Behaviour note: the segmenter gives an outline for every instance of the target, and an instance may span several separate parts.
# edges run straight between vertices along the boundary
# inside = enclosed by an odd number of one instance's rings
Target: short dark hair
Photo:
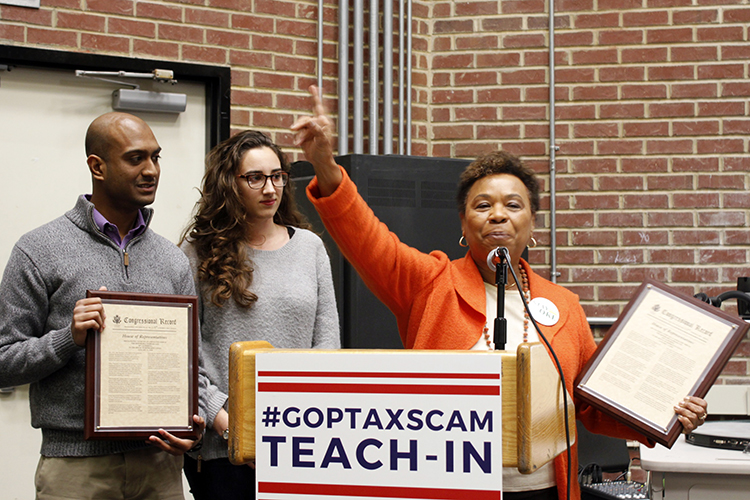
[[[460,214],[466,211],[466,199],[469,191],[475,182],[490,175],[507,174],[517,177],[527,188],[529,195],[532,215],[536,214],[540,206],[540,188],[538,180],[533,170],[525,166],[519,158],[504,151],[496,151],[479,157],[466,167],[460,176],[457,195],[457,203]]]
[[[86,157],[93,155],[100,157],[103,161],[108,162],[109,160],[109,144],[105,137],[90,127],[85,139],[85,149]]]

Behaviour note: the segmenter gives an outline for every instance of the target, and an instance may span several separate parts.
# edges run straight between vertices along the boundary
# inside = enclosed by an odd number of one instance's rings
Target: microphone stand
[[[497,287],[497,314],[494,323],[495,350],[504,350],[507,339],[507,320],[504,315],[505,309],[505,298],[504,293],[507,282],[508,268],[508,263],[505,252],[501,251],[496,253],[500,260],[500,264],[495,267],[495,283]]]

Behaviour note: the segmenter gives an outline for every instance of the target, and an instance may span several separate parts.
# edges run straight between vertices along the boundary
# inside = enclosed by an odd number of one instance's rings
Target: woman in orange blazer
[[[518,282],[511,276],[504,290],[508,337],[505,349],[514,350],[521,342],[539,342],[538,336],[525,312],[519,292],[523,293],[542,332],[551,344],[561,363],[568,392],[573,395],[573,382],[597,347],[576,294],[537,275],[521,257],[524,248],[536,243],[533,237],[535,215],[539,207],[539,185],[533,172],[514,156],[504,152],[491,153],[477,159],[461,174],[457,199],[462,230],[459,244],[468,248],[466,257],[452,261],[441,250],[426,254],[404,244],[380,222],[357,192],[356,187],[343,169],[336,164],[332,153],[331,124],[316,90],[313,86],[314,115],[299,119],[291,129],[296,132],[296,141],[315,168],[316,176],[307,188],[308,196],[337,245],[368,287],[396,316],[402,341],[407,349],[494,349],[493,320],[498,291],[495,285],[495,273],[487,264],[488,254],[499,247],[506,247]],[[568,466],[577,475],[577,450],[574,444],[569,465],[565,453],[532,474],[522,475],[515,470],[503,469],[503,491],[505,499],[566,499]],[[580,401],[576,401],[576,416],[590,431],[648,442],[645,437]],[[706,419],[706,401],[688,396],[675,411],[686,432],[693,430]],[[581,498],[578,483],[571,484],[571,499]]]

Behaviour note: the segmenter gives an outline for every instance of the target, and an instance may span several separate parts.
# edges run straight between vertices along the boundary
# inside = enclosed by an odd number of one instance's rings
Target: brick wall
[[[749,183],[750,81],[748,77],[750,9],[749,1],[673,0],[557,0],[555,20],[555,131],[557,150],[557,244],[558,282],[579,294],[590,317],[615,317],[645,277],[665,282],[691,295],[701,291],[713,296],[735,287],[737,277],[750,275],[748,213],[750,205]],[[426,82],[417,92],[427,94],[423,140],[427,155],[469,157],[500,148],[524,157],[549,182],[549,42],[547,1],[541,0],[461,2],[439,1],[425,2],[428,44]],[[550,251],[549,211],[545,210],[538,216],[536,236],[541,246],[531,251],[530,260],[541,273],[549,275]],[[724,382],[748,384],[750,343],[746,339],[725,371]]]
[[[700,291],[713,295],[734,288],[737,276],[750,276],[748,213],[750,102],[749,0],[557,0],[555,21],[557,188],[557,258],[560,283],[579,294],[589,316],[615,317],[645,276],[670,284],[691,295]],[[14,45],[232,66],[232,128],[261,128],[294,153],[288,127],[308,105],[305,89],[316,80],[316,0],[183,0],[174,2],[117,0],[43,0],[40,10],[0,5],[0,43]],[[499,147],[524,157],[549,185],[548,17],[546,0],[414,1],[413,154],[467,158]],[[336,111],[337,1],[326,0],[323,77],[328,108]],[[549,275],[549,198],[545,198],[537,222],[539,247],[531,251],[531,261],[542,274]],[[744,341],[722,379],[729,384],[750,382],[750,341]]]

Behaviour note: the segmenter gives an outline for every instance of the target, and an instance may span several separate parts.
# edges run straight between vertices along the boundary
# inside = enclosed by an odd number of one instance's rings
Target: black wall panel
[[[383,222],[405,243],[422,251],[443,250],[453,259],[464,256],[467,249],[459,247],[458,240],[461,235],[459,215],[455,199],[459,175],[469,162],[468,160],[403,156],[346,155],[337,158],[338,163],[344,167],[378,218]],[[298,204],[325,242],[331,255],[333,272],[341,323],[342,345],[348,348],[380,348],[393,349],[402,347],[395,318],[385,306],[367,289],[351,266],[340,254],[305,195],[305,188],[314,174],[312,167],[308,162],[296,162],[292,170]]]

